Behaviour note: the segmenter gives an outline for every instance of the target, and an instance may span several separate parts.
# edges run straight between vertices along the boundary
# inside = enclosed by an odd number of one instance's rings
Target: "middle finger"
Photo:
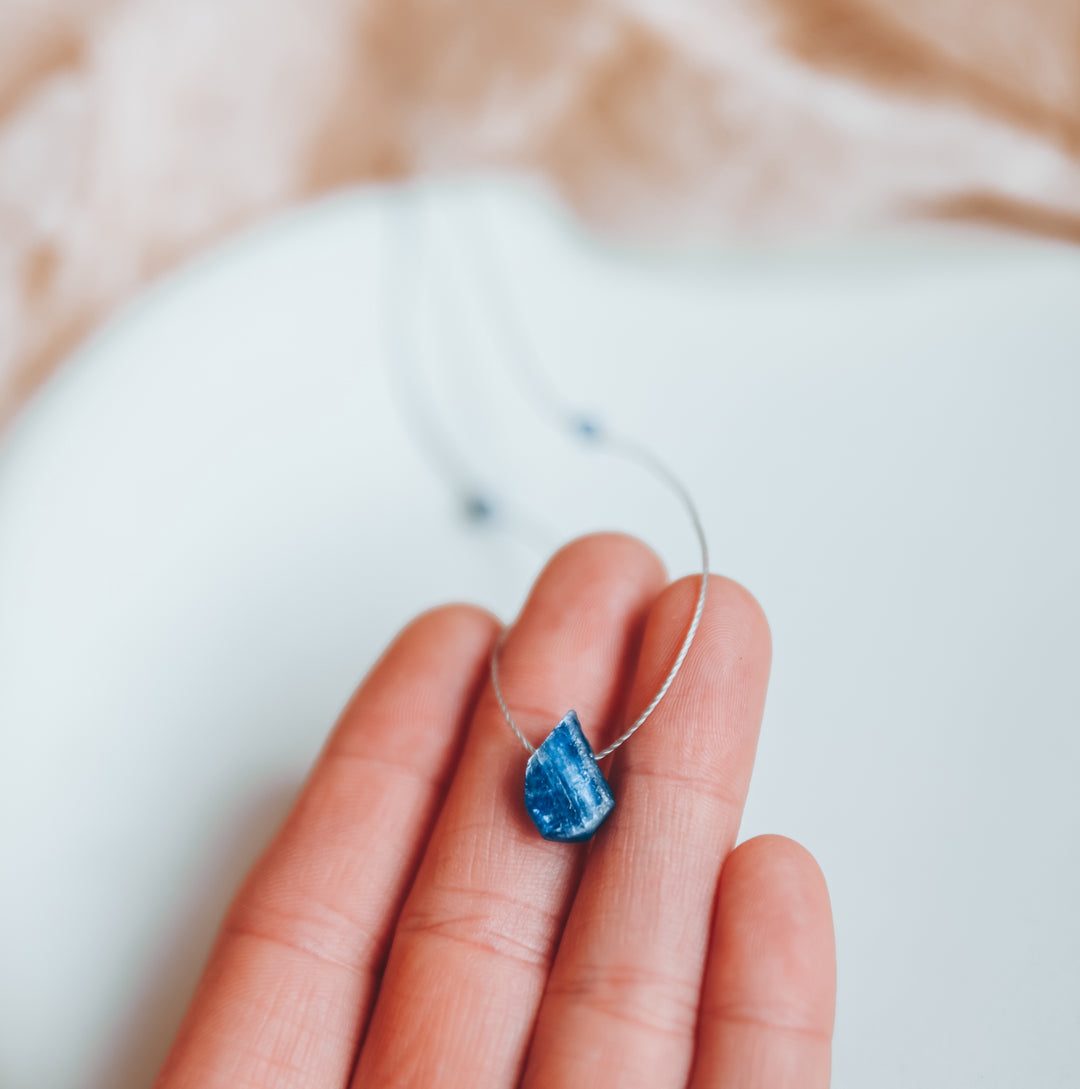
[[[517,1084],[532,1026],[580,867],[581,849],[542,840],[525,813],[520,794],[526,754],[502,717],[489,686],[474,717],[464,751],[421,867],[399,920],[376,1009],[357,1064],[353,1085],[438,1086],[442,1089]],[[631,671],[644,616],[665,582],[662,567],[653,553],[632,538],[602,534],[578,541],[559,552],[542,574],[502,652],[500,673],[505,696],[520,728],[536,744],[573,707],[594,743],[612,719]]]

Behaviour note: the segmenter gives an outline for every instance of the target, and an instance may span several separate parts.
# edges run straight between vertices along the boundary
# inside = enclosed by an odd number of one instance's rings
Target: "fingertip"
[[[558,578],[568,571],[574,572],[576,578],[584,578],[597,569],[609,576],[614,571],[621,571],[636,584],[647,582],[662,586],[667,580],[666,569],[658,554],[646,543],[631,535],[618,532],[596,532],[576,538],[558,549],[547,563],[537,580],[537,585]]]
[[[754,666],[764,665],[766,675],[771,659],[771,632],[764,610],[751,592],[738,582],[723,576],[710,574],[701,620],[687,665],[689,673],[703,666],[712,672],[750,660]],[[674,581],[663,590],[652,607],[648,621],[648,637],[661,658],[673,652],[681,643],[696,605],[701,586],[700,575],[689,575]]]
[[[832,1032],[835,998],[835,948],[830,898],[823,871],[812,854],[798,842],[780,835],[762,835],[741,843],[728,857],[722,870],[714,940],[722,961],[722,983],[718,990],[729,1013],[734,1010],[750,1011],[759,1021],[826,1036]]]
[[[370,670],[364,687],[378,689],[388,682],[397,682],[400,670],[419,671],[435,660],[457,659],[465,668],[484,656],[495,641],[501,629],[501,623],[493,614],[477,606],[454,602],[433,607],[415,616],[399,630]],[[361,693],[358,689],[346,713]]]
[[[358,743],[366,745],[377,730],[372,724],[426,718],[437,714],[437,708],[453,691],[461,706],[453,720],[453,732],[460,733],[482,686],[490,653],[501,628],[499,620],[483,608],[466,604],[452,603],[433,607],[413,618],[401,629],[371,669],[346,706],[327,744],[327,752],[338,752],[343,745],[350,750]],[[441,736],[430,740],[436,750],[450,738]]]
[[[742,584],[726,576],[710,575],[709,593],[719,610],[742,621],[744,631],[752,642],[759,646],[763,646],[767,654],[771,652],[771,628],[763,607],[754,594]]]
[[[722,576],[710,575],[701,620],[682,667],[650,723],[650,733],[670,749],[669,756],[684,765],[708,767],[740,810],[749,779],[764,705],[771,660],[771,643],[768,623],[759,602],[742,585]],[[635,709],[646,706],[668,674],[686,638],[701,588],[700,576],[685,576],[667,586],[654,601],[647,617],[631,703]],[[624,758],[636,763],[638,751]]]
[[[814,855],[797,841],[779,834],[762,834],[743,842],[731,852],[725,864],[725,874],[738,873],[744,866],[753,874],[759,874],[767,870],[773,870],[778,877],[788,876],[792,880],[808,887],[817,886],[824,896],[828,896],[824,874]]]
[[[820,867],[806,848],[783,836],[765,835],[744,842],[729,855],[722,869],[713,933],[699,1016],[698,1051],[691,1089],[711,1087],[828,1089],[831,1075],[831,1046],[835,1000],[835,956],[828,890]]]
[[[546,687],[541,678],[566,671],[560,659],[571,653],[587,664],[609,660],[617,648],[619,677],[629,675],[649,609],[666,583],[666,573],[656,553],[637,538],[618,533],[598,533],[575,539],[557,551],[535,581],[501,653],[501,663],[508,675],[517,673],[519,693],[526,674],[532,676],[538,689]],[[520,660],[520,646],[530,645],[529,661]],[[614,711],[608,707],[599,716],[606,721]]]
[[[470,641],[493,641],[502,626],[501,622],[493,613],[479,606],[461,602],[451,602],[429,608],[412,619],[400,632],[395,642],[408,637],[433,638],[444,640],[463,639]]]

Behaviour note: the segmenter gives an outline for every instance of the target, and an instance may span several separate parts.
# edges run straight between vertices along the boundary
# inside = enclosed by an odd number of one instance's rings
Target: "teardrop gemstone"
[[[562,842],[581,842],[590,839],[614,807],[614,796],[594,757],[593,751],[581,728],[576,712],[570,710],[529,758],[526,769],[524,793],[526,807],[540,834],[546,839]]]

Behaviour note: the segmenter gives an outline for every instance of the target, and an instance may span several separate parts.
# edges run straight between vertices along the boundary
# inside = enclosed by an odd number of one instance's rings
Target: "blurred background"
[[[534,5],[491,0],[188,0],[1,0],[0,9],[0,390],[8,414],[68,348],[140,285],[211,241],[298,200],[345,184],[491,166],[532,174],[594,223],[623,231],[709,240],[741,233],[820,231],[916,216],[973,218],[1076,239],[1080,236],[1080,6],[1069,0],[755,0],[735,3],[564,0]]]
[[[617,527],[649,540],[676,575],[694,569],[694,539],[676,502],[633,468],[582,450],[561,431],[559,412],[579,408],[648,443],[684,478],[700,505],[717,569],[749,585],[767,610],[776,644],[772,686],[743,836],[774,830],[801,838],[823,863],[835,903],[840,977],[834,1085],[1073,1086],[1080,993],[1078,734],[1080,370],[1080,5],[1064,0],[760,0],[714,3],[319,0],[0,0],[0,1043],[0,1085],[109,1087],[148,1084],[165,1053],[231,890],[281,817],[341,705],[394,630],[414,612],[451,597],[475,600],[511,618],[543,558],[574,533]],[[482,524],[466,516],[478,496],[495,515]]]

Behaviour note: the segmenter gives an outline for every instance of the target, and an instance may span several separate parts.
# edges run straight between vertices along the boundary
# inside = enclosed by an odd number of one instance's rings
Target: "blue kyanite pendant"
[[[526,768],[524,796],[527,809],[540,834],[546,839],[563,842],[581,842],[590,839],[614,807],[614,796],[594,757],[592,748],[583,733],[576,712],[570,710],[529,759]]]

